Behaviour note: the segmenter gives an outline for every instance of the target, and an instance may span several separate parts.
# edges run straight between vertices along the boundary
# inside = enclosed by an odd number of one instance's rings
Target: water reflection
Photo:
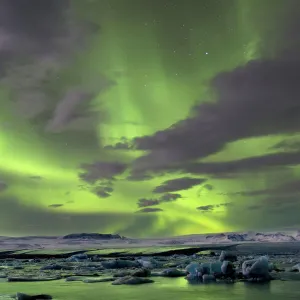
[[[262,299],[271,299],[271,294],[272,296],[271,289],[271,284],[270,282],[266,283],[254,283],[244,282],[246,283],[242,283],[244,290],[245,300],[252,299],[250,300],[257,299],[255,300]]]
[[[183,278],[173,279],[156,277],[155,283],[136,286],[113,286],[109,283],[100,283],[88,284],[62,281],[50,282],[20,283],[0,283],[0,288],[1,294],[12,294],[18,291],[30,294],[35,293],[37,294],[42,293],[51,294],[57,300],[93,300],[97,299],[118,300],[169,300],[194,300],[196,299],[207,300],[291,300],[300,299],[300,289],[299,282],[295,281],[292,282],[274,281],[268,284],[241,283],[229,284],[190,284]]]

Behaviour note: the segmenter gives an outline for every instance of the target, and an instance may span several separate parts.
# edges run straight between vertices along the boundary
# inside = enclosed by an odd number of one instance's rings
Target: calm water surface
[[[149,300],[169,299],[174,300],[193,300],[197,299],[208,300],[270,300],[286,300],[295,299],[300,300],[300,282],[294,281],[274,281],[269,284],[246,284],[242,283],[230,284],[193,285],[189,285],[184,278],[173,279],[155,278],[156,282],[153,284],[149,284],[137,286],[113,286],[109,283],[95,283],[87,284],[79,282],[69,282],[61,281],[30,283],[0,283],[0,294],[12,294],[18,292],[33,294],[45,293],[50,294],[56,299],[65,300],[97,300],[101,299],[110,300],[134,300],[136,299]]]

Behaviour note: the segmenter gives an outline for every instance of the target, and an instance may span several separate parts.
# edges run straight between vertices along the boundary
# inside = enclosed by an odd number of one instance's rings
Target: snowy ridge
[[[260,232],[238,233],[228,233],[207,235],[204,239],[208,242],[218,243],[231,242],[295,242],[300,241],[300,231],[296,231],[298,232],[278,232],[264,233]]]

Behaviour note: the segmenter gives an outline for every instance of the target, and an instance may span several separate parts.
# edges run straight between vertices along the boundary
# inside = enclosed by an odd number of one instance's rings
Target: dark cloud
[[[113,83],[100,76],[93,75],[93,81],[86,73],[83,79],[80,74],[75,84],[77,88],[70,87],[72,80],[76,80],[76,74],[69,75],[65,79],[60,72],[70,65],[73,59],[78,52],[85,49],[89,41],[99,29],[96,25],[82,19],[78,19],[72,5],[72,1],[66,0],[50,0],[46,1],[32,0],[25,1],[19,0],[13,1],[4,0],[0,1],[0,81],[13,90],[12,97],[14,104],[15,112],[22,117],[35,121],[38,117],[47,132],[60,132],[64,130],[90,130],[94,128],[100,113],[89,111],[90,104],[95,93],[102,92]]]
[[[171,202],[179,199],[182,198],[180,194],[174,193],[167,193],[163,195],[159,198],[160,202]]]
[[[82,180],[87,182],[90,183],[94,183],[99,180],[113,180],[116,176],[121,174],[126,170],[127,166],[126,164],[118,162],[94,162],[96,163],[88,164],[82,164],[81,169],[85,171],[84,172],[79,174],[79,176]]]
[[[15,0],[14,2],[7,0],[1,0],[0,7],[0,24],[5,38],[3,46],[6,50],[8,48],[13,51],[32,50],[49,51],[47,48],[53,46],[53,44],[58,37],[64,38],[66,34],[65,14],[70,7],[70,0],[50,0],[46,2],[42,2],[38,0],[30,0],[25,2],[21,0]],[[14,44],[17,40],[25,42],[22,46]]]
[[[226,202],[228,203],[223,203],[215,205],[210,205],[200,206],[195,209],[202,211],[203,212],[211,212],[215,210],[217,208],[222,207],[226,207],[231,206],[234,204],[231,202]]]
[[[237,173],[221,173],[213,175],[213,178],[216,179],[235,179],[240,175]]]
[[[122,174],[126,169],[127,165],[117,162],[96,162],[92,164],[86,164],[82,165],[82,169],[87,171],[78,175],[83,180],[89,184],[85,185],[81,185],[80,189],[89,190],[96,195],[101,198],[109,198],[114,190],[114,186],[115,176]]]
[[[136,142],[139,148],[152,151],[149,154],[136,160],[134,168],[143,167],[144,162],[151,169],[151,165],[158,168],[175,163],[197,159],[207,156],[223,149],[226,144],[243,138],[273,134],[297,132],[300,128],[300,87],[298,83],[298,75],[300,68],[300,61],[290,61],[280,59],[272,61],[254,61],[232,71],[220,74],[213,80],[212,85],[217,95],[218,102],[202,104],[195,109],[195,116],[180,122],[169,129],[157,133],[153,136],[137,139]]]
[[[97,112],[91,104],[95,96],[106,91],[109,88],[116,84],[112,81],[100,76],[96,76],[93,80],[96,83],[91,83],[92,80],[88,81],[83,87],[82,84],[77,84],[77,86],[68,88],[67,91],[62,94],[61,98],[52,109],[50,118],[46,126],[46,131],[53,132],[72,131],[86,131],[94,129],[99,122],[104,122],[106,119],[104,112],[99,110]]]
[[[111,194],[102,189],[99,189],[95,191],[95,194],[101,198],[107,198],[111,196]]]
[[[142,198],[138,200],[138,206],[141,207],[146,207],[158,205],[160,204],[160,201],[157,199],[150,199]]]
[[[64,206],[63,204],[52,204],[47,207],[54,208],[58,208]]]
[[[149,199],[143,198],[139,199],[137,204],[138,204],[139,207],[146,207],[158,205],[162,203],[172,202],[182,198],[180,194],[177,194],[167,193],[156,199]]]
[[[202,191],[204,190],[208,191],[212,191],[213,190],[213,186],[210,184],[206,184],[202,186],[201,186],[197,193],[197,196],[201,196]]]
[[[113,192],[113,188],[109,186],[104,186],[102,187],[98,187],[94,189],[94,193],[101,198],[105,198],[110,197],[112,192]]]
[[[183,171],[193,174],[207,174],[212,175],[219,178],[228,178],[232,177],[236,173],[240,173],[254,171],[265,170],[271,167],[279,167],[300,164],[300,152],[294,152],[290,153],[280,152],[282,153],[269,154],[261,156],[247,158],[231,161],[211,163],[189,163],[182,167]]]
[[[133,181],[144,181],[153,179],[154,178],[150,175],[146,174],[132,174],[126,178],[128,179],[126,180]]]
[[[204,206],[200,206],[196,208],[199,210],[205,212],[209,211],[213,211],[215,207],[214,205],[206,205]]]
[[[134,146],[131,144],[127,142],[118,142],[114,145],[108,145],[104,147],[105,149],[110,150],[134,150]]]
[[[179,178],[170,180],[164,182],[159,186],[158,186],[152,191],[155,193],[166,193],[183,190],[186,190],[195,186],[201,184],[207,180],[202,178],[201,178],[181,177],[183,178]]]
[[[155,208],[148,207],[141,209],[136,212],[139,213],[149,213],[160,212],[164,210],[160,208]]]
[[[81,117],[75,115],[77,109],[83,106],[86,102],[90,102],[93,96],[83,91],[77,90],[70,90],[61,101],[59,101],[54,110],[53,114],[46,127],[46,130],[52,132],[59,132],[65,128],[69,124],[73,121]],[[95,117],[95,121],[94,126],[97,120]],[[82,116],[84,119],[84,115],[82,112]]]
[[[222,203],[215,206],[219,207],[223,207],[221,206],[225,207],[232,206],[235,204],[232,202],[225,202],[227,203]]]
[[[286,22],[280,25],[280,42],[278,39],[277,50],[283,43],[286,47],[278,51],[277,55],[270,58],[254,60],[236,69],[218,74],[211,82],[211,88],[217,101],[200,104],[193,109],[190,117],[175,124],[169,128],[158,132],[151,136],[142,137],[135,140],[137,149],[145,150],[149,152],[136,160],[133,164],[134,171],[158,171],[187,162],[203,158],[224,149],[227,143],[247,138],[276,134],[295,133],[300,130],[300,87],[298,78],[300,70],[300,54],[299,38],[297,33],[300,27],[298,16],[295,22]],[[288,3],[285,13],[286,18],[297,8],[299,13],[299,1]]]

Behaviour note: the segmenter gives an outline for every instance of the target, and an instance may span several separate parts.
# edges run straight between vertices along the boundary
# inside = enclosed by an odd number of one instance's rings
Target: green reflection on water
[[[0,282],[0,294],[13,294],[20,292],[31,294],[38,294],[42,293],[51,295],[58,300],[96,300],[100,299],[113,300],[134,300],[138,299],[149,300],[158,300],[162,299],[167,300],[193,300],[197,299],[208,300],[265,300],[269,299],[276,300],[291,300],[300,299],[300,289],[299,282],[289,282],[275,281],[266,285],[235,283],[237,284],[230,284],[192,285],[188,284],[184,278],[173,279],[161,278],[155,278],[155,283],[136,286],[112,286],[111,283],[99,283],[89,284],[78,282],[55,281],[49,282],[20,283]]]

